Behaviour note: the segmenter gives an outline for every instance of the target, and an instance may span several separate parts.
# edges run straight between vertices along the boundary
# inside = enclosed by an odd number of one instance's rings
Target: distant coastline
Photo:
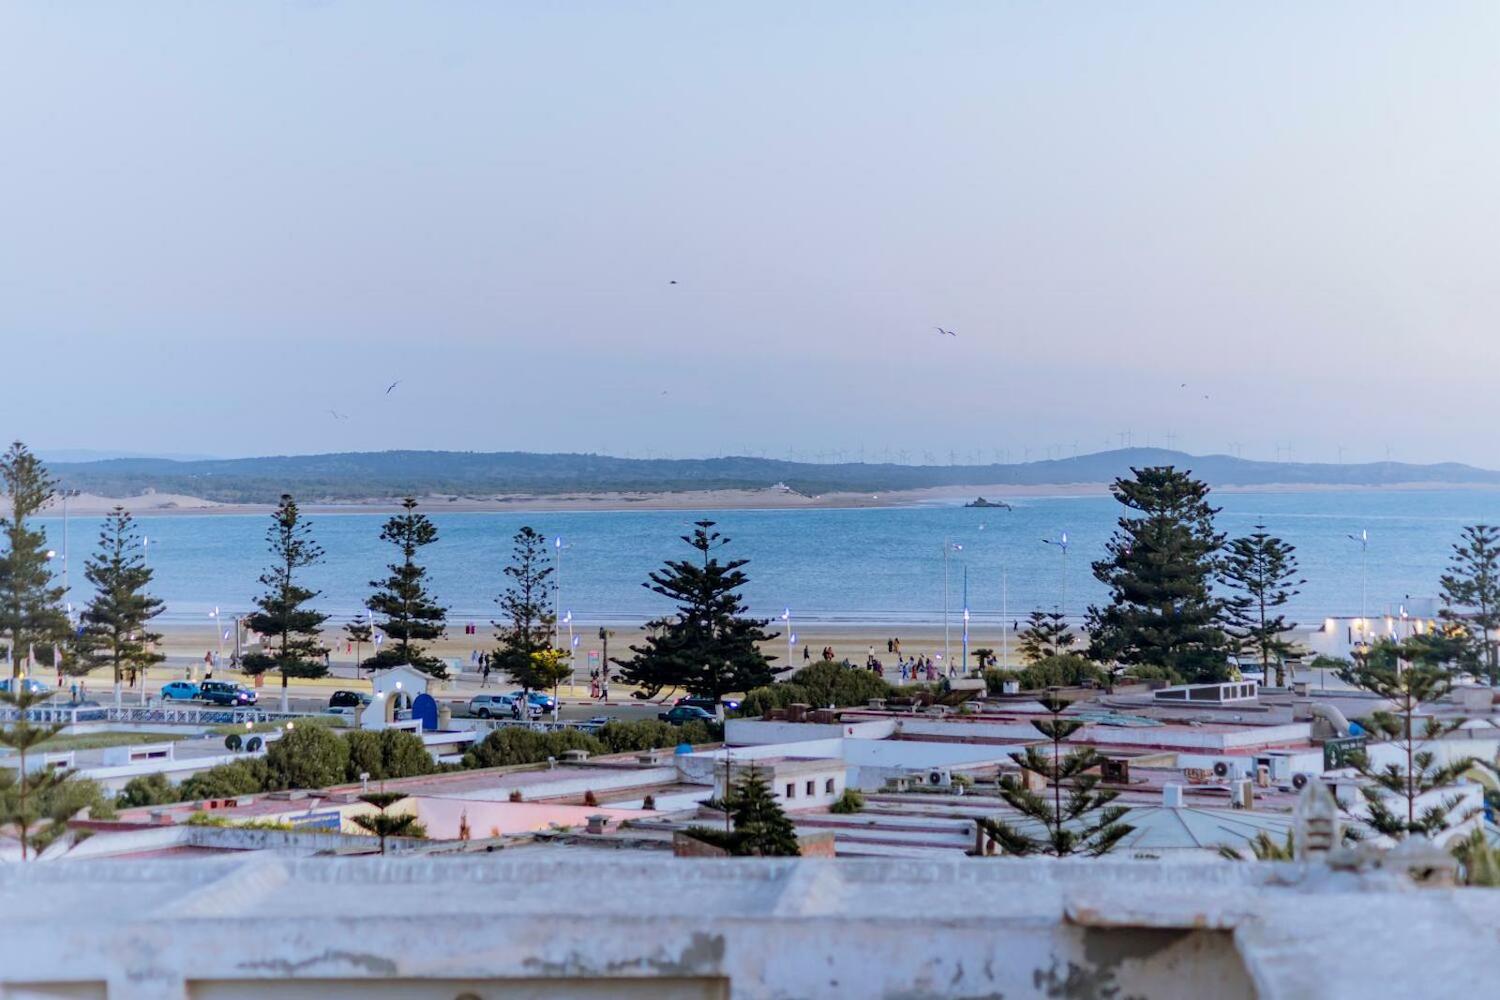
[[[505,494],[484,498],[441,494],[418,496],[423,510],[429,513],[456,513],[660,510],[664,511],[842,509],[960,506],[980,493],[996,501],[1041,498],[1085,498],[1109,494],[1109,482],[1037,484],[979,484],[869,493],[833,492],[809,496],[782,489],[731,489],[642,492],[609,491],[593,493],[580,491],[552,494]],[[110,497],[85,493],[69,500],[69,513],[74,516],[98,516],[118,505],[142,517],[264,514],[274,508],[271,504],[218,502],[188,495],[149,492],[131,497]],[[1224,484],[1213,487],[1219,493],[1254,494],[1333,492],[1495,491],[1500,486],[1482,483],[1409,482],[1377,485],[1288,483]],[[399,498],[390,497],[331,502],[307,501],[302,504],[304,511],[315,514],[388,514],[399,510]],[[976,508],[976,514],[985,509],[1003,518],[1005,511],[998,508]]]

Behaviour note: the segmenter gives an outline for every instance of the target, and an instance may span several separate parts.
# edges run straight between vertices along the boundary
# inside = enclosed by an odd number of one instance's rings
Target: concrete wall
[[[0,866],[0,997],[107,997],[111,1000],[453,998],[466,992],[490,999],[540,996],[761,998],[1122,996],[1242,998],[1484,996],[1493,991],[1494,929],[1500,925],[1500,892],[1414,888],[1388,874],[1355,875],[1287,864],[1164,865],[1129,861],[736,859],[691,861],[662,856],[531,852],[478,857],[301,859],[270,857]]]
[[[814,740],[848,738],[869,739],[885,739],[896,730],[895,720],[884,719],[836,724],[797,723],[781,721],[766,721],[758,719],[728,719],[726,723],[725,743],[733,747],[769,744],[804,742]]]

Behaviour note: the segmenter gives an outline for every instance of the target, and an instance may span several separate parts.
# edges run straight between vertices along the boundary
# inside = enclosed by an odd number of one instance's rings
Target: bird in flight
[[[670,286],[671,285],[677,285],[678,281],[674,279],[669,281]]]
[[[939,326],[935,328],[940,335],[944,335],[957,338],[957,333]]]
[[[385,394],[388,395],[399,385],[401,380],[396,380],[389,385],[385,391]]]
[[[339,420],[348,419],[348,415],[340,413],[339,411],[332,409],[328,409],[326,412],[330,414],[334,419]]]

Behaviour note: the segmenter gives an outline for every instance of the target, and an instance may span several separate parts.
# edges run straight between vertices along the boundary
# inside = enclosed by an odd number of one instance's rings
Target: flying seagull
[[[401,380],[396,380],[388,386],[389,387],[385,390],[385,394],[388,395],[399,385]]]
[[[326,412],[330,414],[334,419],[339,420],[348,419],[348,415],[339,412],[333,409],[328,409]]]
[[[673,285],[677,285],[678,281],[674,279],[669,281],[669,284]]]
[[[953,331],[938,326],[935,328],[939,334],[957,338],[957,334]]]

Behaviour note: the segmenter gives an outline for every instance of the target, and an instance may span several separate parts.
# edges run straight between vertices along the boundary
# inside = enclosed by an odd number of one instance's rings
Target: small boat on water
[[[1009,510],[1013,509],[1011,505],[1004,501],[991,501],[981,496],[974,500],[964,505],[967,508],[995,508]]]

